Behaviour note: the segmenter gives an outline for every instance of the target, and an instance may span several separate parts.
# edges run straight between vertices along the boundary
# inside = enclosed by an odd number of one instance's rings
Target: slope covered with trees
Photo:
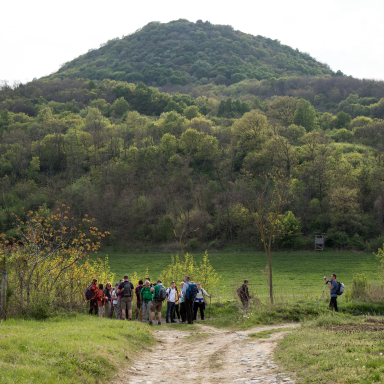
[[[161,86],[168,84],[178,86],[189,84],[206,84],[211,82],[228,85],[247,79],[265,79],[296,76],[335,76],[328,66],[317,61],[308,54],[295,50],[288,46],[282,45],[279,41],[235,31],[230,25],[214,25],[208,22],[198,21],[194,23],[182,19],[167,23],[151,22],[131,35],[111,40],[97,49],[92,49],[87,53],[63,65],[58,72],[51,75],[49,79],[84,78],[96,80],[111,79],[137,83],[141,81],[148,85]],[[336,75],[343,76],[339,70]]]
[[[265,97],[247,102],[234,98],[194,97],[183,94],[171,95],[146,86],[108,80],[100,82],[67,79],[62,81],[39,81],[11,88],[4,85],[0,92],[0,232],[10,231],[13,212],[19,214],[42,205],[51,210],[57,200],[67,203],[79,218],[85,213],[97,218],[99,227],[112,233],[111,242],[118,241],[126,243],[145,242],[155,243],[174,241],[174,231],[186,230],[199,242],[216,244],[230,241],[259,242],[248,203],[253,191],[260,189],[263,175],[276,171],[292,178],[292,200],[285,206],[280,225],[283,230],[279,246],[300,247],[313,246],[313,232],[325,232],[328,244],[333,246],[363,248],[369,244],[372,249],[383,244],[384,208],[383,178],[384,174],[384,113],[380,112],[382,83],[373,83],[371,95],[368,84],[359,83],[366,93],[338,96],[335,113],[322,112],[303,97],[281,96]],[[335,89],[342,89],[342,81],[333,83]],[[262,80],[258,85],[267,89]]]

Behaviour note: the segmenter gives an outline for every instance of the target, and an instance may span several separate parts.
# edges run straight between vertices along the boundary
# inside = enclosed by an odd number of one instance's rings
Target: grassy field
[[[293,331],[282,340],[275,352],[277,360],[283,369],[292,371],[296,378],[296,383],[352,383],[356,384],[360,383],[369,384],[384,382],[384,320],[375,318],[358,318],[345,315],[328,314],[319,317],[314,321],[306,323],[301,327]]]
[[[289,298],[297,299],[308,298],[314,299],[320,297],[324,284],[323,277],[325,273],[329,278],[332,272],[336,273],[339,281],[343,282],[347,289],[355,273],[365,273],[370,281],[378,280],[378,264],[374,255],[369,253],[323,251],[325,252],[277,252],[273,254],[273,261],[274,283],[276,300],[283,302]],[[266,268],[267,262],[265,253],[257,253],[246,250],[236,249],[232,247],[221,251],[210,251],[209,260],[216,270],[222,277],[219,286],[213,290],[213,294],[217,297],[228,299],[236,297],[236,290],[246,277],[250,282],[249,289],[256,293],[262,300],[268,296],[268,289],[264,278],[260,270]],[[135,271],[143,274],[148,266],[151,277],[157,278],[160,273],[171,261],[171,253],[137,253],[133,251],[115,251],[111,248],[107,248],[99,255],[102,257],[108,255],[111,268],[116,274],[116,278],[121,277],[126,273],[131,274]],[[195,260],[202,261],[203,252],[194,254]],[[328,299],[330,293],[326,292],[323,297]],[[343,302],[343,296],[339,300]]]
[[[59,317],[44,321],[11,319],[0,324],[0,383],[4,384],[23,383],[107,383],[113,376],[122,364],[134,359],[137,352],[154,344],[154,339],[148,326],[135,322],[124,322],[114,321],[112,327],[110,320],[86,315],[78,315],[66,318]]]

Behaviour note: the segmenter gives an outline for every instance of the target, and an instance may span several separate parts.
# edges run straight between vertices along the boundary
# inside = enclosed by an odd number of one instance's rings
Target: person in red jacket
[[[93,295],[93,297],[90,301],[90,307],[89,314],[92,315],[94,310],[96,317],[98,314],[98,305],[99,293],[99,289],[97,285],[97,279],[93,279],[91,286],[91,291]]]

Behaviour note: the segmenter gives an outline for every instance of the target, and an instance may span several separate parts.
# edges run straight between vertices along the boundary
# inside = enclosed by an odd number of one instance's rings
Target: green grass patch
[[[144,348],[151,346],[155,342],[149,327],[138,322],[114,321],[87,315],[78,315],[73,317],[61,318],[54,318],[44,321],[11,319],[0,324],[0,380],[1,384],[26,383],[103,383],[109,381],[121,366],[129,363]]]
[[[260,339],[260,338],[265,339],[270,338],[273,333],[284,331],[289,331],[293,329],[291,328],[277,328],[279,329],[266,330],[249,334],[248,336],[251,338],[255,338]]]
[[[330,313],[321,316],[314,321],[307,323],[285,336],[275,351],[275,355],[283,369],[293,371],[297,376],[296,383],[384,383],[384,321],[377,319],[357,318],[350,315]]]
[[[378,280],[378,265],[375,256],[371,253],[343,252],[328,251],[320,252],[287,252],[273,252],[273,272],[275,297],[277,302],[297,301],[310,299],[316,301],[320,297],[324,284],[323,275],[327,274],[329,278],[332,272],[336,273],[339,280],[345,284],[347,290],[352,281],[352,277],[357,273],[366,273],[370,282]],[[223,300],[236,298],[236,291],[246,278],[250,281],[249,288],[251,292],[256,292],[262,301],[268,301],[268,288],[260,270],[265,268],[267,261],[265,254],[261,252],[252,252],[248,247],[234,246],[221,251],[209,250],[209,260],[222,279],[217,287],[208,293],[214,293],[213,302],[219,298]],[[147,267],[153,279],[157,278],[163,269],[169,266],[171,253],[157,252],[137,253],[133,250],[115,252],[110,246],[97,255],[101,257],[108,255],[111,268],[116,275],[116,279],[121,277],[126,273],[131,274],[135,271],[143,275]],[[203,252],[194,254],[195,261],[200,262],[203,256]],[[323,296],[324,300],[329,300],[329,293],[327,290]],[[341,305],[345,299],[344,295],[338,299]]]

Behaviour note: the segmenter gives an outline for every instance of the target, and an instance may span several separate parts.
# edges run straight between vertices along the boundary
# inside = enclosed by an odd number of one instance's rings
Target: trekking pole
[[[210,300],[209,313],[209,320],[211,318],[210,314],[211,316],[211,298],[210,296]]]
[[[322,297],[325,289],[327,285],[328,284],[325,284],[321,295],[319,299],[318,304],[319,306]]]

